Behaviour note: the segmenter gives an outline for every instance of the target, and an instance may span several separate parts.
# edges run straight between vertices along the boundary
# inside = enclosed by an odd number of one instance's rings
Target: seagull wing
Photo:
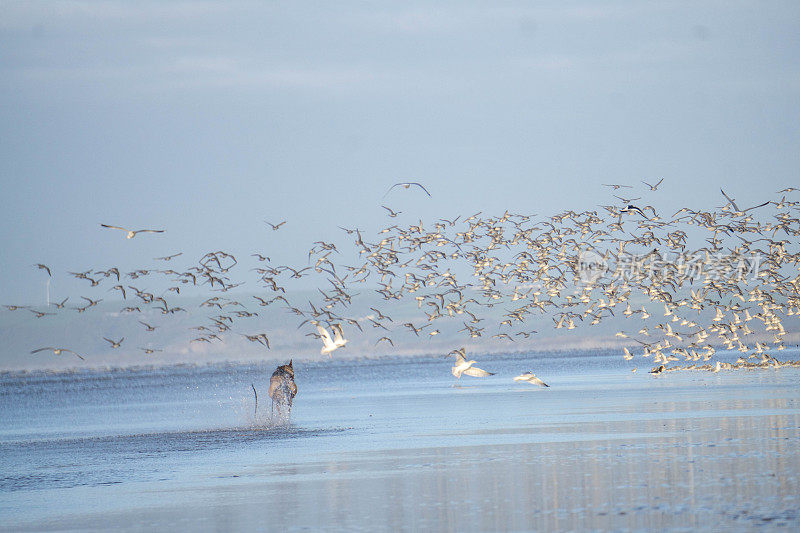
[[[79,354],[71,350],[67,349],[63,349],[63,351],[66,351],[75,355],[80,359],[83,360],[85,360],[85,358]]]
[[[724,191],[725,190],[720,189],[720,190],[722,194],[736,210],[736,212],[741,211],[734,201],[734,200],[729,197]]]
[[[471,366],[464,370],[463,373],[470,376],[475,377],[485,377],[490,376],[495,374],[478,368],[473,366]]]
[[[547,384],[537,377],[533,376],[527,380],[529,383],[539,385],[545,387],[550,387]]]
[[[771,202],[765,202],[761,204],[760,205],[754,206],[743,211],[745,212],[768,205]],[[49,270],[48,271],[49,273]]]
[[[456,361],[456,365],[451,368],[451,373],[456,377],[460,379],[462,373],[469,369],[474,362],[475,361],[467,361],[464,360],[460,361]]]
[[[317,330],[322,338],[323,344],[326,348],[334,347],[334,342],[331,338],[330,333],[323,327],[317,324]]]
[[[413,182],[410,184],[416,185],[423,189],[424,192],[430,197],[431,197],[431,195],[427,189],[421,184],[417,182]]]
[[[29,353],[33,354],[38,353],[44,351],[51,350],[55,350],[55,348],[51,347],[43,347],[45,348],[40,348],[32,351]]]
[[[386,194],[387,196],[389,192],[397,186],[402,184],[398,183],[395,183],[397,184],[392,185],[386,192],[383,196],[382,198],[385,198]]]
[[[115,226],[104,224],[99,224],[103,227],[113,229],[117,229],[125,231],[131,231],[126,228]]]
[[[427,189],[420,183],[416,182],[400,182],[391,186],[384,195],[384,197],[394,188],[398,186],[403,186],[407,188],[411,185],[415,185],[419,187],[430,197],[431,195]]]
[[[460,349],[453,350],[447,354],[448,357],[455,354],[456,355],[461,357],[461,359],[465,361],[465,347]]]
[[[333,331],[334,335],[333,341],[335,345],[340,346],[344,345],[347,342],[344,338],[342,330],[340,324],[335,324],[330,326],[332,331]]]

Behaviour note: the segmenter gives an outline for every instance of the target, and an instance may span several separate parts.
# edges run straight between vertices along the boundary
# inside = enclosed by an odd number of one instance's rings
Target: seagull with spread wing
[[[538,385],[545,387],[550,387],[539,378],[534,375],[534,373],[529,371],[519,376],[513,377],[514,381],[523,381],[527,382],[531,384]]]
[[[46,265],[40,263],[40,264],[33,265],[39,268],[37,269],[44,270],[48,273],[48,276],[52,277],[51,271],[49,267]]]
[[[495,374],[473,366],[477,362],[473,360],[467,361],[464,355],[465,350],[455,350],[456,356],[455,365],[451,369],[452,374],[456,377],[460,379],[461,375],[464,374],[474,377],[485,377],[493,375]]]
[[[745,209],[740,209],[735,202],[734,199],[730,198],[724,191],[725,190],[720,189],[721,193],[728,201],[729,205],[733,207],[736,213],[743,214],[748,211],[768,205],[771,202],[765,202],[761,204]]]
[[[384,197],[396,187],[400,186],[408,190],[412,185],[420,188],[430,197],[432,196],[427,189],[421,184],[417,182],[399,182],[401,183],[396,183],[390,187],[384,195]]]
[[[61,355],[62,352],[68,352],[73,354],[77,356],[80,360],[86,360],[81,355],[69,349],[65,348],[45,347],[31,351],[31,355],[37,353],[44,351],[52,351],[56,355]]]
[[[657,183],[653,184],[651,184],[647,182],[642,180],[642,184],[643,183],[649,187],[651,191],[656,191],[660,185],[664,180],[664,178],[661,178]]]
[[[135,230],[131,230],[126,228],[104,224],[99,224],[103,227],[111,229],[118,229],[127,232],[126,238],[131,239],[135,237],[139,233],[164,233],[165,230],[155,230],[149,229]]]
[[[267,221],[263,221],[266,222],[264,223],[270,226],[273,231],[276,231],[282,227],[287,221],[285,220],[277,224],[273,224]]]
[[[317,330],[323,342],[323,346],[320,353],[324,355],[327,354],[332,357],[330,354],[337,349],[344,346],[348,341],[344,338],[343,333],[339,324],[331,324],[331,330],[335,333],[332,339],[331,334],[323,327],[317,324]]]

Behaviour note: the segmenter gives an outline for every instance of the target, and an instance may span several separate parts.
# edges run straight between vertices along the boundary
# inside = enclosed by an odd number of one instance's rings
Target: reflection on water
[[[800,456],[798,450],[800,415],[685,418],[587,423],[537,429],[519,428],[526,434],[546,433],[546,442],[391,450],[366,453],[356,459],[342,458],[279,469],[267,476],[274,482],[264,494],[276,507],[290,511],[270,518],[279,528],[330,523],[330,519],[348,527],[373,526],[393,530],[413,524],[419,528],[447,526],[455,530],[550,530],[700,528],[758,525],[798,525],[800,500]]]
[[[209,368],[114,375],[3,377],[0,384],[0,529],[21,530],[109,528],[148,529],[303,529],[396,530],[400,529],[521,530],[792,528],[800,527],[800,370],[708,375],[672,375],[667,379],[598,369],[587,376],[585,361],[570,371],[569,360],[538,365],[553,387],[545,390],[500,379],[473,380],[456,389],[444,361],[415,361],[369,364],[363,374],[350,364],[299,367],[298,383],[304,393],[297,397],[291,424],[279,427],[253,427],[250,383],[271,369]],[[495,370],[511,375],[521,362],[510,357]]]

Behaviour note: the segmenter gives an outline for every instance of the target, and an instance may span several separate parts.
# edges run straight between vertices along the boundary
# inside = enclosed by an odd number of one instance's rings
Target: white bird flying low
[[[539,385],[544,387],[548,387],[550,386],[537,377],[530,371],[513,378],[516,381],[525,381],[531,384]]]
[[[343,333],[339,324],[334,324],[330,326],[334,334],[333,339],[330,334],[324,327],[317,325],[317,329],[322,339],[323,345],[320,354],[327,354],[331,357],[330,353],[343,346],[348,342],[343,336]]]
[[[493,375],[495,374],[473,366],[477,362],[473,360],[467,361],[460,352],[456,357],[455,365],[451,369],[452,374],[456,377],[460,379],[461,375],[464,374],[474,377],[485,377]]]

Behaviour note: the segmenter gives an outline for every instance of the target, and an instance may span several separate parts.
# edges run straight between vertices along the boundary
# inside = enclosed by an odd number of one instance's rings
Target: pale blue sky
[[[385,2],[225,2],[0,1],[0,304],[42,302],[43,278],[33,263],[49,263],[63,288],[66,270],[152,265],[150,258],[182,250],[189,259],[215,249],[246,255],[257,250],[287,261],[302,260],[312,241],[340,236],[337,225],[377,229],[386,222],[381,202],[403,210],[411,222],[480,211],[496,214],[507,210],[547,214],[564,209],[591,209],[614,198],[599,184],[665,180],[662,190],[644,200],[665,207],[721,205],[720,187],[754,202],[773,198],[776,190],[800,183],[800,2],[781,2]],[[165,228],[168,233],[126,241],[121,233],[100,229],[101,222],[138,228]],[[434,197],[403,191],[381,200],[389,184],[413,178],[426,184]],[[288,222],[278,233],[265,228],[263,220]]]

